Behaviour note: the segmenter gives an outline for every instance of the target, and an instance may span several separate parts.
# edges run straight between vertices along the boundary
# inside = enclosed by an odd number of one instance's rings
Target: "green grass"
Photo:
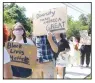
[[[92,79],[91,74],[89,75],[84,79],[90,79],[91,80]]]

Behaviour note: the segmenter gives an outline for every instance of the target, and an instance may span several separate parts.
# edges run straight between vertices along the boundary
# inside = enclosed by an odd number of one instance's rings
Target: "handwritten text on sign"
[[[15,66],[18,66],[26,68],[30,68],[36,64],[36,47],[34,46],[21,44],[13,42],[7,42],[6,45],[7,50],[10,55],[11,60],[11,64]]]
[[[88,35],[88,31],[86,30],[82,30],[81,32],[80,30],[80,35],[82,38],[86,38]]]
[[[48,11],[40,12],[36,14],[33,15],[33,34],[35,35],[39,35],[37,36],[42,35],[46,35],[47,31],[54,32],[59,32],[60,34],[60,32],[64,33],[66,29],[67,25],[66,27],[67,21],[67,13],[66,8],[54,8],[56,9],[52,9]]]

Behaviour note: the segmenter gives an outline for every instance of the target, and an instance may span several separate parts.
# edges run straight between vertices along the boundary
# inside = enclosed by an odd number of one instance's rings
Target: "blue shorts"
[[[12,67],[13,76],[17,77],[21,77],[24,78],[29,77],[32,73],[32,69],[24,68],[16,66],[13,66],[12,64],[11,69]]]

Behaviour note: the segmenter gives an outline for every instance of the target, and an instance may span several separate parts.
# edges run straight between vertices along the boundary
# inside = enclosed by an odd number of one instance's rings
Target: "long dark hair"
[[[60,38],[61,36],[62,41],[64,44],[65,48],[71,49],[70,48],[69,43],[66,38],[66,34],[60,33]]]
[[[79,44],[80,42],[80,37],[75,37],[77,40]]]
[[[66,35],[62,33],[60,33],[60,37],[63,39],[67,38],[66,37]]]
[[[16,26],[20,26],[24,32],[22,36],[23,36],[23,39],[24,43],[27,43],[26,37],[26,33],[24,28],[22,24],[18,22],[14,25],[12,32],[11,31],[12,36],[11,36],[13,41],[14,41],[16,37],[15,36],[13,33],[15,25]]]

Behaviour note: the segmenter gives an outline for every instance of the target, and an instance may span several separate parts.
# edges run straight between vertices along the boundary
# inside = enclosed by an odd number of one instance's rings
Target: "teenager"
[[[24,28],[22,24],[18,22],[18,23],[15,24],[13,28],[12,35],[12,39],[9,41],[16,42],[21,44],[25,44],[34,45],[33,41],[26,37],[26,33]],[[12,66],[13,76],[19,78],[24,78],[29,77],[32,73],[32,69],[25,68],[14,66],[12,64],[11,68]]]
[[[68,59],[69,53],[68,53],[70,49],[68,41],[67,41],[62,33],[59,33],[55,34],[55,35],[58,45],[58,53],[57,54],[58,56],[56,61],[56,65],[58,78],[62,78],[63,79],[65,75],[65,69],[68,63]]]

